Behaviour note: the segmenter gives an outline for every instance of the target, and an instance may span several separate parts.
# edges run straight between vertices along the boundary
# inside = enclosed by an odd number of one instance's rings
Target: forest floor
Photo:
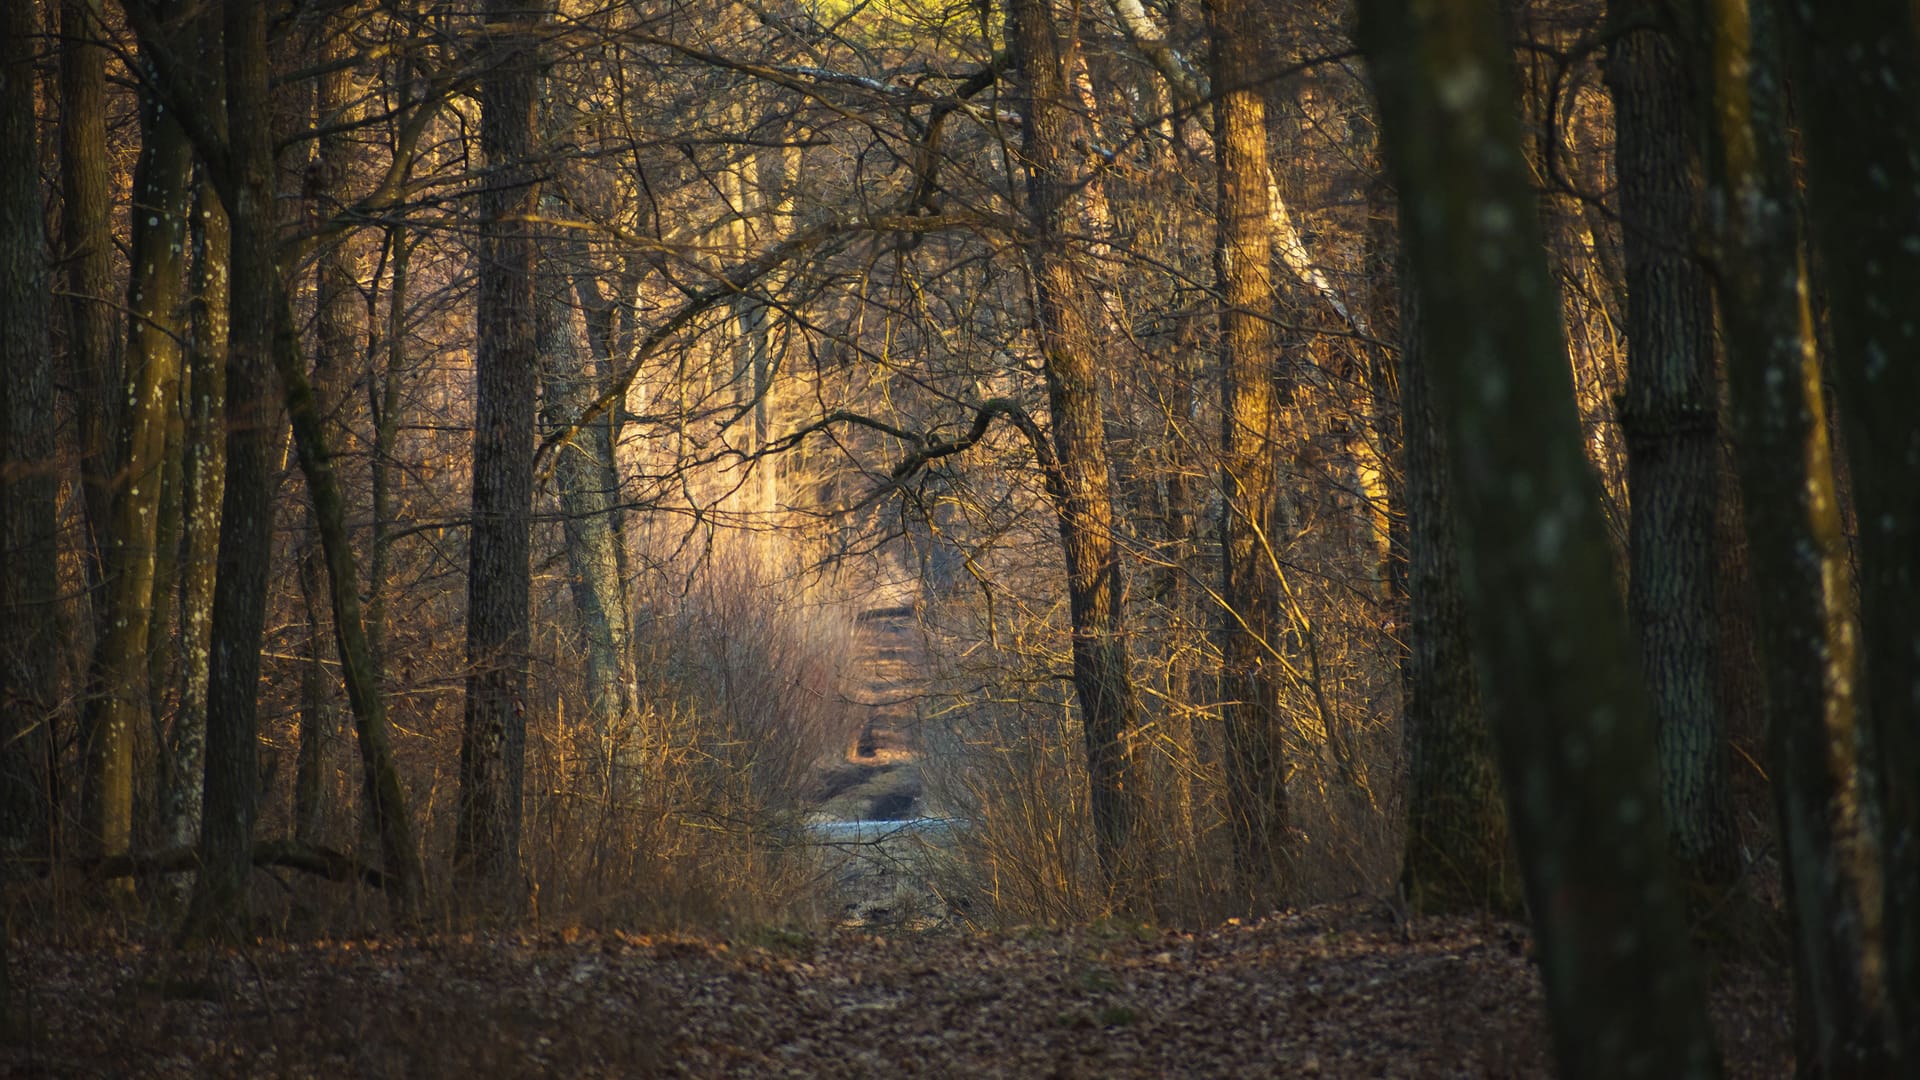
[[[821,936],[774,932],[733,940],[578,932],[269,944],[238,951],[186,952],[129,943],[76,946],[15,940],[11,976],[24,1025],[0,1045],[0,1076],[313,1076],[424,1077],[558,1076],[1085,1077],[1517,1077],[1550,1075],[1541,993],[1524,930],[1509,924],[1453,919],[1400,920],[1379,904],[1355,901],[1192,934],[1106,925],[1077,930],[879,935],[848,929]],[[1788,1000],[1781,977],[1725,969],[1714,1008],[1731,1077],[1790,1076]]]

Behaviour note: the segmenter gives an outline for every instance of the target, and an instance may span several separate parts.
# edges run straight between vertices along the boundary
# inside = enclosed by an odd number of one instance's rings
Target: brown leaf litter
[[[483,1077],[501,1076],[860,1077],[1524,1077],[1552,1075],[1538,977],[1521,927],[1467,919],[1398,920],[1378,905],[1355,901],[1192,934],[1104,924],[1074,931],[1015,930],[976,934],[760,933],[747,940],[577,932],[260,945],[245,950],[188,952],[125,943],[76,947],[16,940],[11,951],[13,983],[26,1028],[0,1046],[0,1076]],[[1790,1076],[1789,1000],[1778,976],[1724,970],[1714,1006],[1731,1077]]]

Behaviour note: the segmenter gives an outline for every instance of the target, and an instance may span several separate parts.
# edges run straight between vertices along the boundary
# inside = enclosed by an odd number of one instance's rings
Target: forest
[[[1739,0],[0,0],[0,1071],[37,1075],[1456,1075],[1877,1077],[1920,1074],[1920,328],[1920,7]]]

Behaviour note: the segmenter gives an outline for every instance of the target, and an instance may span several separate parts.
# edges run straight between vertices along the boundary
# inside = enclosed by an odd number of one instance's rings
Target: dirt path
[[[817,788],[818,816],[835,820],[901,820],[923,816],[927,810],[919,766],[920,749],[916,735],[917,705],[925,686],[923,644],[910,604],[897,602],[884,590],[877,603],[859,614],[855,644],[863,675],[850,696],[865,717],[858,736],[843,754],[821,764]]]

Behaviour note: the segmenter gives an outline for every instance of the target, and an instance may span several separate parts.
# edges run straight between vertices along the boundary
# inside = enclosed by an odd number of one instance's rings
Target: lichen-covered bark
[[[160,802],[162,845],[173,848],[190,844],[200,829],[204,783],[210,626],[224,486],[225,437],[224,420],[228,303],[228,229],[226,213],[204,176],[197,181],[190,229],[192,256],[187,388],[187,429],[183,457],[180,628],[180,695],[168,736],[165,781]]]
[[[89,673],[91,693],[86,714],[87,764],[83,809],[85,831],[94,853],[107,858],[125,854],[130,850],[134,791],[134,745],[148,727],[147,668],[168,431],[180,385],[187,210],[190,198],[191,148],[184,132],[158,99],[146,93],[142,101],[142,150],[135,169],[127,305],[129,316],[119,429],[115,434],[109,527],[100,537],[104,569],[103,618]]]
[[[1373,62],[1386,150],[1400,189],[1410,269],[1419,289],[1437,406],[1460,496],[1458,549],[1484,704],[1495,737],[1512,829],[1539,948],[1558,1063],[1567,1077],[1710,1076],[1719,1072],[1702,982],[1691,958],[1679,889],[1668,867],[1649,712],[1624,612],[1620,611],[1597,487],[1584,455],[1556,301],[1520,144],[1514,79],[1496,6],[1481,0],[1376,0],[1362,6],[1362,35]]]
[[[1609,51],[1626,287],[1627,376],[1618,415],[1628,454],[1628,488],[1630,501],[1628,602],[1653,708],[1666,814],[1675,856],[1692,884],[1704,891],[1725,887],[1739,871],[1729,789],[1725,731],[1720,719],[1713,541],[1719,479],[1711,285],[1695,250],[1706,146],[1695,77],[1682,63],[1673,5],[1663,0],[1614,0],[1609,13],[1618,34]]]
[[[1426,355],[1416,283],[1405,279],[1402,290],[1401,411],[1405,444],[1408,647],[1403,674],[1405,736],[1408,754],[1407,829],[1403,882],[1408,902],[1416,912],[1519,911],[1521,884],[1512,856],[1493,745],[1482,708],[1456,548],[1454,510],[1445,439],[1432,398],[1430,362]]]
[[[54,376],[47,304],[48,259],[40,210],[42,203],[34,113],[35,6],[9,3],[0,17],[0,567],[0,713],[0,881],[11,874],[11,861],[52,855],[52,728],[58,696],[58,537],[56,508],[59,477],[55,456]]]
[[[1860,4],[1835,13],[1802,0],[1789,0],[1787,35],[1804,135],[1812,241],[1835,346],[1831,371],[1837,388],[1858,530],[1865,711],[1871,727],[1871,763],[1876,775],[1884,888],[1886,981],[1893,1013],[1897,1073],[1920,1069],[1920,409],[1920,326],[1911,301],[1920,286],[1920,223],[1914,212],[1920,185],[1920,30],[1911,4]]]
[[[1258,85],[1260,39],[1257,9],[1245,0],[1209,0],[1205,6],[1212,46],[1217,194],[1216,283],[1221,295],[1221,390],[1222,598],[1227,609],[1223,637],[1225,760],[1235,861],[1249,902],[1264,911],[1285,879],[1289,818],[1281,693],[1283,664],[1276,651],[1285,628],[1276,558],[1279,496],[1279,435],[1283,403],[1277,388],[1278,358],[1269,326],[1276,307],[1269,214],[1266,112]]]
[[[482,199],[478,263],[478,324],[466,652],[469,666],[461,754],[461,786],[455,846],[456,871],[485,894],[475,899],[512,905],[520,885],[520,846],[528,672],[532,488],[532,453],[538,366],[534,302],[536,245],[531,218],[537,205],[538,185],[530,174],[536,106],[536,56],[527,7],[512,0],[489,0],[485,8],[493,61],[481,84],[481,143],[492,178]]]
[[[1097,856],[1106,884],[1121,905],[1133,904],[1127,893],[1144,887],[1135,864],[1142,795],[1135,746],[1139,714],[1123,629],[1120,565],[1113,537],[1112,491],[1092,326],[1094,299],[1068,247],[1067,235],[1075,218],[1069,201],[1085,177],[1065,65],[1048,0],[1016,0],[1010,6],[1010,31],[1025,83],[1023,145],[1027,186],[1027,248],[1036,312],[1036,327],[1047,386],[1056,467],[1049,480],[1066,558],[1075,689],[1081,709]]]

